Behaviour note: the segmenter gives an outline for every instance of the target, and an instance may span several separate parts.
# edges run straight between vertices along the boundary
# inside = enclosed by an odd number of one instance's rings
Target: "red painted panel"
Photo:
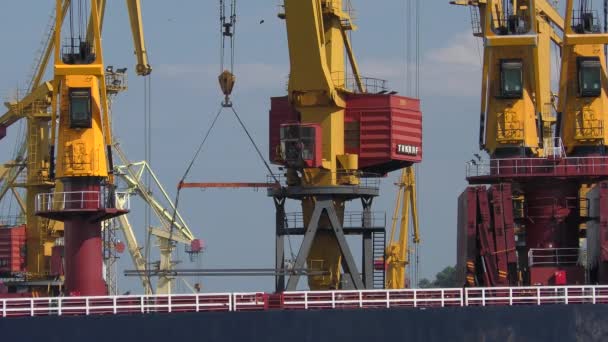
[[[504,183],[500,185],[502,189],[503,206],[503,210],[505,230],[505,237],[507,252],[507,260],[508,264],[516,264],[517,262],[515,234],[514,209],[513,205],[512,188],[510,183]]]
[[[495,254],[497,262],[498,272],[498,284],[503,285],[508,285],[508,275],[506,251],[507,251],[505,235],[505,225],[503,213],[504,212],[503,205],[502,189],[501,189],[500,185],[493,185],[490,190],[492,209],[493,211],[494,225],[493,229],[496,246],[496,250]]]
[[[457,237],[458,241],[457,260],[459,276],[459,282],[467,286],[472,287],[477,285],[477,257],[478,253],[477,248],[477,188],[473,187],[469,187],[459,196],[458,203],[458,232]]]
[[[485,286],[494,286],[498,283],[497,278],[497,267],[494,255],[496,248],[491,232],[491,217],[488,199],[488,193],[485,187],[478,187],[478,196],[479,212],[481,220],[479,227],[481,250],[481,254],[484,259],[486,268],[486,282]]]
[[[608,181],[603,181],[599,183],[600,191],[599,199],[600,228],[599,226],[600,234],[600,243],[601,249],[600,260],[605,263],[608,262]]]
[[[421,161],[422,157],[422,114],[420,110],[420,100],[387,94],[358,94],[347,96],[346,102],[345,125],[345,153],[359,154],[359,168],[365,171],[384,174]],[[299,122],[299,115],[290,105],[287,97],[276,97],[271,99],[271,107],[269,121],[269,158],[274,164],[279,163],[276,155],[280,141],[280,128],[281,124]]]
[[[573,157],[563,158],[558,160],[549,158],[524,158],[492,159],[489,164],[489,174],[471,175],[466,179],[471,183],[478,184],[496,183],[505,180],[531,181],[537,178],[552,177],[571,178],[608,176],[608,157],[604,156],[594,156],[592,157]]]
[[[275,97],[271,98],[271,108],[269,114],[269,160],[275,164],[281,164],[277,154],[279,150],[280,142],[280,128],[282,124],[295,123],[299,122],[298,114],[289,103],[287,95],[283,97]]]
[[[528,184],[525,188],[526,206],[527,210],[526,214],[529,221],[526,224],[526,243],[528,248],[578,248],[579,244],[578,229],[570,229],[568,224],[572,218],[577,218],[578,212],[578,185],[567,182],[560,182],[559,186],[543,184]]]
[[[52,248],[51,263],[51,275],[54,276],[59,276],[64,275],[64,266],[63,268],[64,260],[64,246],[55,246]]]
[[[359,123],[359,146],[346,146],[348,153],[359,154],[359,165],[362,170],[379,173],[386,173],[422,160],[422,114],[420,110],[420,100],[393,95],[359,94],[348,96],[345,123]]]
[[[0,273],[13,273],[24,272],[25,261],[24,248],[26,240],[25,225],[14,227],[0,228]]]
[[[566,285],[567,285],[567,275],[566,271],[562,270],[561,270],[554,272],[555,285],[561,286]]]
[[[541,285],[545,286],[556,285],[563,285],[559,283],[565,282],[566,285],[585,284],[585,273],[583,267],[579,266],[556,266],[554,267],[530,267],[530,279],[531,285]]]

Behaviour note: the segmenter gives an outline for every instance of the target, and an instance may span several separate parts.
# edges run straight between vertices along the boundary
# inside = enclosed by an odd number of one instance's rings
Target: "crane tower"
[[[374,260],[383,262],[385,245],[385,224],[383,215],[372,212],[371,207],[374,198],[379,194],[378,177],[420,161],[422,157],[422,119],[418,100],[399,96],[394,92],[389,93],[383,81],[361,77],[348,32],[356,29],[349,0],[284,0],[284,12],[279,15],[286,23],[291,68],[287,96],[272,98],[270,114],[270,160],[285,170],[286,183],[283,187],[270,189],[268,194],[274,198],[277,211],[276,269],[285,270],[285,238],[291,235],[303,235],[303,240],[293,266],[295,271],[305,269],[316,273],[307,277],[310,289],[365,288],[384,287],[384,269],[374,270]],[[351,249],[346,240],[345,235],[358,235],[362,237],[363,260],[360,272]],[[286,286],[284,276],[277,276],[276,291],[295,290],[301,274],[295,273],[290,276]],[[297,213],[285,213],[286,199],[300,201],[302,211]],[[345,211],[347,202],[361,201],[363,210],[359,212]]]

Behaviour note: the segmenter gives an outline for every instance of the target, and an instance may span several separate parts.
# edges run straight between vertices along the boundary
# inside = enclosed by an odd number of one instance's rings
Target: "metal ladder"
[[[470,6],[471,20],[472,30],[474,35],[477,36],[481,36],[482,34],[482,30],[479,13],[478,11],[478,7],[474,6]]]
[[[373,254],[374,265],[373,274],[373,285],[374,289],[385,289],[385,256],[386,234],[384,230],[380,232],[375,232],[372,234]]]

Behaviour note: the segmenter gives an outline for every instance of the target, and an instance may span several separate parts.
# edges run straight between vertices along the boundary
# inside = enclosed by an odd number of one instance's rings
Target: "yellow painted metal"
[[[395,207],[392,222],[390,237],[385,251],[387,268],[386,273],[386,282],[385,287],[388,289],[403,289],[408,287],[408,283],[406,277],[406,271],[407,267],[410,263],[410,256],[411,252],[409,247],[410,229],[410,217],[413,231],[413,243],[416,244],[420,243],[420,237],[417,207],[416,179],[415,174],[414,167],[410,166],[402,170],[399,182],[396,184],[399,189],[397,195]],[[396,223],[399,222],[398,228]]]
[[[49,129],[51,117],[48,110],[52,103],[53,87],[51,82],[42,82],[51,56],[54,50],[56,37],[51,36],[44,48],[31,79],[29,93],[17,101],[6,103],[8,111],[0,117],[0,125],[7,127],[23,118],[27,119],[27,134],[23,145],[20,149],[19,155],[25,155],[27,172],[25,184],[15,183],[20,169],[14,167],[10,169],[11,175],[7,179],[11,180],[9,186],[0,193],[1,199],[10,188],[11,192],[16,187],[26,187],[25,209],[27,232],[27,243],[26,262],[29,279],[38,280],[48,277],[50,265],[49,261],[50,250],[57,238],[63,236],[63,223],[53,221],[35,216],[35,199],[38,194],[48,192],[54,186],[54,182],[49,178]],[[142,26],[140,0],[127,0],[128,9],[134,34],[135,51],[139,63],[148,67],[138,69],[144,70],[143,75],[148,75],[152,71],[147,61]],[[56,27],[61,27],[70,5],[71,0],[61,0],[60,15],[55,17],[55,25],[52,32],[57,33]],[[101,31],[105,10],[106,0],[98,0],[97,6],[99,14],[99,26]],[[90,20],[88,37],[93,37],[93,20]],[[59,183],[57,191],[61,191]]]
[[[169,239],[165,238],[158,238],[158,245],[160,253],[160,258],[159,269],[161,273],[158,280],[156,290],[156,294],[166,295],[170,295],[172,291],[172,285],[174,278],[167,272],[173,268],[172,261],[172,253],[174,249],[174,242]]]
[[[103,25],[105,16],[106,4],[106,0],[97,0],[97,11],[99,15],[99,29],[101,33],[103,30]],[[93,41],[94,37],[94,29],[92,17],[90,15],[88,23],[90,23],[89,24],[87,28],[87,41]]]
[[[41,280],[48,276],[50,269],[50,250],[44,247],[54,242],[57,238],[62,236],[63,224],[35,216],[35,199],[38,194],[48,192],[54,184],[49,178],[49,135],[48,128],[51,117],[47,111],[50,104],[53,89],[51,83],[45,82],[35,88],[27,95],[18,101],[6,103],[8,110],[0,119],[0,123],[6,128],[24,117],[27,121],[27,130],[25,144],[22,148],[26,153],[25,157],[26,175],[24,184],[15,183],[19,171],[13,169],[14,174],[9,186],[14,193],[17,186],[26,188],[26,197],[23,204],[27,230],[26,229],[27,239],[26,262],[28,273],[28,279],[35,280]],[[4,197],[4,191],[0,196]]]
[[[54,48],[54,39],[49,39],[40,60],[37,65],[37,69],[34,73],[29,90],[31,91],[40,85],[47,69],[48,64]],[[61,7],[62,19],[66,16],[71,0],[63,0]],[[55,30],[55,27],[52,28]]]
[[[97,0],[91,0],[91,16],[93,31],[93,38],[92,45],[95,58],[91,64],[67,64],[62,60],[61,51],[61,29],[55,31],[55,62],[53,88],[59,90],[53,95],[51,116],[52,114],[51,145],[55,142],[56,116],[60,111],[59,122],[57,160],[57,179],[72,177],[100,177],[108,179],[109,184],[113,184],[112,175],[108,173],[107,152],[112,143],[111,126],[105,80],[105,74]],[[91,97],[92,124],[90,128],[74,128],[70,127],[69,110],[69,93],[71,89],[89,89]],[[61,0],[57,0],[57,18],[56,27],[60,27],[63,20],[60,10]]]
[[[562,49],[559,98],[559,105],[558,109],[562,116],[561,123],[560,135],[568,153],[572,153],[578,147],[600,147],[608,145],[608,131],[603,127],[608,127],[608,85],[604,47],[608,42],[608,34],[602,33],[576,33],[572,27],[574,23],[573,12],[574,0],[568,0],[566,4],[566,29]],[[579,95],[578,86],[579,88],[577,58],[597,58],[601,66],[601,94],[596,97],[583,97]]]
[[[356,28],[342,0],[285,0],[285,14],[280,16],[286,20],[291,70],[288,87],[289,101],[301,115],[301,123],[320,125],[322,133],[322,167],[304,169],[301,179],[294,170],[288,170],[289,184],[299,183],[308,186],[326,186],[359,184],[355,171],[358,161],[357,155],[346,156],[344,150],[344,130],[345,96],[347,92],[346,67],[346,56],[350,63],[359,91],[365,90],[351,45],[345,32]],[[311,289],[334,289],[339,287],[341,263],[341,254],[336,239],[328,229],[329,223],[326,218],[322,218],[320,224],[321,228],[314,241],[307,261],[310,268],[329,272],[330,276],[309,277],[309,285]],[[302,201],[305,224],[309,221],[314,206],[315,198],[309,198]],[[343,220],[344,203],[337,200],[335,204],[340,219]]]
[[[149,63],[144,36],[142,15],[141,6],[141,0],[126,0],[128,8],[130,22],[134,45],[135,47],[135,54],[137,58],[137,62],[136,71],[138,75],[143,76],[149,75],[152,71],[152,68]]]
[[[104,139],[102,129],[102,113],[98,78],[90,75],[67,75],[61,82],[60,100],[61,106],[59,120],[57,176],[58,179],[76,177],[108,177],[108,168],[106,160],[106,150],[104,146]],[[92,129],[75,129],[70,127],[69,108],[69,89],[90,89],[92,100]]]
[[[550,39],[547,34],[544,38],[538,31],[536,13],[533,1],[518,1],[517,15],[521,15],[529,31],[521,34],[502,35],[500,31],[506,24],[506,14],[498,10],[495,1],[489,0],[486,9],[486,20],[484,32],[486,43],[484,50],[484,63],[482,105],[482,116],[486,118],[485,125],[485,134],[481,146],[493,156],[502,149],[525,149],[535,154],[539,154],[540,138],[537,122],[543,109],[541,98],[551,98],[550,89],[541,89],[541,83],[550,84],[550,72],[544,72],[538,67],[543,63],[550,65],[548,51],[540,51],[539,45],[544,45],[545,41]],[[504,98],[500,96],[501,88],[501,74],[500,65],[503,60],[520,60],[523,66],[523,93],[521,98]]]
[[[459,0],[450,2],[455,5],[476,6],[479,11],[481,34],[485,41],[483,68],[481,111],[480,147],[492,154],[503,148],[522,147],[527,148],[534,155],[543,155],[542,146],[543,140],[551,141],[556,122],[553,97],[551,90],[550,50],[552,41],[559,45],[562,40],[561,34],[555,31],[564,29],[564,21],[555,8],[546,0],[511,1],[511,5],[518,9],[516,15],[527,15],[532,31],[518,35],[502,35],[496,32],[501,24],[496,18],[504,18],[501,3],[494,0]],[[522,59],[524,64],[524,97],[518,100],[498,98],[500,76],[499,63],[501,59]]]

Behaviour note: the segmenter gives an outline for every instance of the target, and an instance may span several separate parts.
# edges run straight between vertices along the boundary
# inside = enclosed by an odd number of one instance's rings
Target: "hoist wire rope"
[[[269,164],[265,159],[258,146],[242,120],[241,119],[234,107],[233,105],[232,107],[230,107],[236,118],[249,139],[252,145],[255,149],[258,155],[269,173],[269,174],[278,185],[279,181],[278,178],[274,174]]]
[[[225,49],[225,37],[224,33],[225,15],[225,5],[224,0],[220,0],[220,73],[224,71]]]
[[[231,5],[231,23],[232,33],[230,41],[231,45],[231,57],[230,64],[231,62],[231,67],[230,72],[234,72],[235,49],[236,31],[236,0],[232,0]]]
[[[211,123],[209,127],[205,133],[201,142],[195,152],[178,184],[182,184],[188,176],[196,160],[201,152],[207,141],[221,114],[224,107],[220,107]],[[170,230],[170,236],[172,236],[178,209],[179,202],[181,190],[181,186],[178,186],[175,199],[173,212],[169,228]]]

